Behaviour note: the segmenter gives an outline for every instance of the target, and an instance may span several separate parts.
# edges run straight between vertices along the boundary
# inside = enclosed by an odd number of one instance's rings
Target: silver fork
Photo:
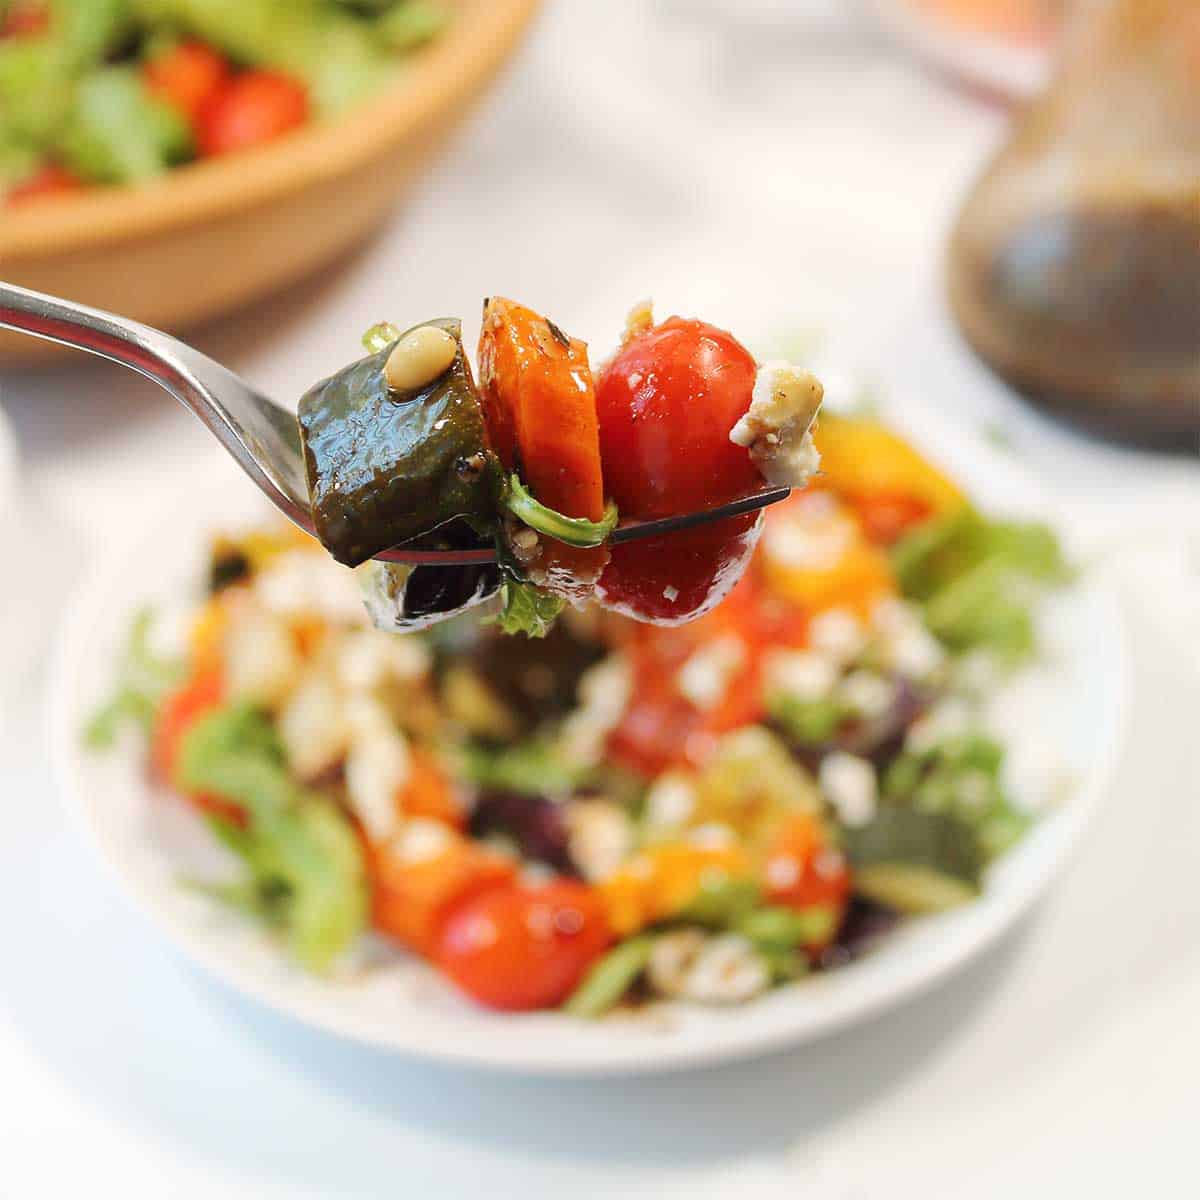
[[[0,282],[0,327],[87,351],[134,370],[159,385],[198,417],[269,501],[294,524],[314,536],[302,450],[296,416],[257,391],[223,365],[176,338],[138,322],[83,305]],[[771,488],[715,508],[655,520],[621,522],[609,541],[620,543],[682,530],[720,519],[752,512],[787,498],[788,488]],[[460,550],[411,549],[401,545],[375,556],[384,561],[447,566],[495,562],[495,547]]]

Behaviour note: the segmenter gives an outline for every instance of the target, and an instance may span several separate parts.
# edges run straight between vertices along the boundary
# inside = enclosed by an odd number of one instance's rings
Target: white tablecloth
[[[41,740],[43,667],[65,591],[103,551],[112,525],[143,520],[180,475],[219,453],[193,419],[134,378],[97,365],[0,378],[23,461],[22,558],[5,566],[3,672],[16,699],[0,733],[0,1196],[246,1197],[495,1195],[812,1197],[816,1199],[1200,1195],[1194,1133],[1200,1095],[1200,665],[1197,661],[1198,580],[1198,463],[1116,450],[1073,436],[1020,406],[968,360],[939,315],[937,255],[960,190],[1003,132],[1004,113],[946,88],[856,26],[843,5],[692,0],[566,0],[556,6],[491,102],[390,228],[354,258],[290,295],[201,332],[198,342],[276,394],[291,395],[352,352],[357,331],[376,320],[468,312],[493,288],[530,301],[602,344],[630,300],[679,285],[721,293],[752,279],[763,309],[801,324],[825,305],[839,351],[902,381],[906,402],[936,404],[952,419],[1005,430],[1015,452],[1051,481],[1070,518],[1104,544],[1130,620],[1136,692],[1130,734],[1108,804],[1075,863],[1031,921],[948,986],[863,1027],[765,1062],[642,1082],[544,1083],[422,1067],[348,1047],[259,1011],[191,970],[118,897],[60,813]]]

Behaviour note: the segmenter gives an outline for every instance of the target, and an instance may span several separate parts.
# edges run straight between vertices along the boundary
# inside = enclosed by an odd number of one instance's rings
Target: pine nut
[[[385,374],[389,387],[395,390],[409,392],[425,387],[447,371],[453,363],[457,353],[457,343],[449,333],[435,326],[427,325],[412,329],[396,343],[386,362]]]

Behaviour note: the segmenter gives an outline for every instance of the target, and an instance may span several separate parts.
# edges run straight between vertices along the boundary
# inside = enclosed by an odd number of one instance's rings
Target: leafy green
[[[672,921],[688,924],[696,924],[715,929],[734,929],[761,902],[762,894],[760,885],[753,879],[719,875],[711,880],[704,878],[697,893],[685,907],[673,916]]]
[[[441,33],[452,20],[453,14],[449,5],[433,0],[402,0],[390,8],[380,20],[377,28],[380,39],[393,51],[407,52],[424,45]]]
[[[471,744],[462,750],[460,768],[465,778],[481,787],[538,796],[567,794],[575,791],[589,778],[590,771],[565,757],[552,742],[540,738],[494,748]]]
[[[371,23],[321,0],[130,0],[136,15],[146,27],[174,26],[215,45],[237,61],[285,71],[306,81],[319,112],[326,114],[337,113],[375,89],[385,76],[390,60]]]
[[[111,67],[98,70],[79,81],[72,109],[57,140],[57,149],[65,165],[83,177],[110,183],[126,183],[146,180],[166,171],[169,166],[186,158],[191,150],[191,134],[186,119],[174,107],[155,98],[146,90],[137,71],[129,67]]]
[[[387,349],[400,339],[402,333],[400,329],[390,322],[384,321],[371,326],[363,335],[362,344],[369,353],[374,354]]]
[[[546,636],[565,606],[564,599],[534,585],[507,575],[502,586],[503,598],[503,609],[493,620],[503,633],[511,635],[520,633],[532,638],[541,638]]]
[[[779,906],[764,906],[748,912],[734,925],[735,929],[762,950],[792,950],[805,945],[823,943],[832,938],[836,932],[839,914],[832,908],[824,905],[813,905],[801,909]]]
[[[116,686],[111,697],[92,714],[84,730],[84,743],[93,749],[103,749],[113,744],[119,731],[127,722],[132,721],[148,733],[159,705],[166,694],[181,682],[185,670],[182,662],[157,655],[149,645],[154,618],[152,609],[144,608],[135,613],[118,660]]]
[[[892,563],[904,594],[923,605],[926,624],[952,651],[960,652],[979,647],[989,649],[1008,662],[1020,661],[1034,650],[1035,636],[1031,613],[1032,585],[1060,583],[1071,576],[1055,534],[1043,524],[989,520],[973,509],[966,508],[915,528],[892,549]]]
[[[189,790],[214,792],[242,807],[248,819],[245,829],[220,822],[224,842],[243,859],[250,872],[249,886],[231,891],[226,898],[253,909],[283,931],[297,960],[314,971],[324,971],[365,927],[368,913],[367,881],[361,848],[349,821],[329,798],[296,785],[287,774],[278,737],[268,718],[251,705],[237,704],[200,719],[186,734],[180,751],[180,783]]]
[[[771,717],[789,738],[801,744],[814,744],[828,741],[836,732],[845,719],[855,712],[835,696],[812,699],[806,699],[781,693],[771,698],[768,706]]]
[[[979,731],[945,739],[924,752],[904,751],[889,767],[883,778],[883,795],[886,801],[908,804],[925,813],[949,814],[969,826],[975,833],[983,856],[990,859],[1010,847],[1028,829],[1029,817],[1015,808],[1004,791],[1001,779],[1004,751],[999,743]]]
[[[610,501],[607,505],[602,521],[596,522],[581,518],[570,518],[538,502],[527,489],[516,472],[510,474],[503,503],[510,513],[526,525],[544,535],[578,548],[589,548],[599,546],[605,542],[617,525],[619,517],[616,505]]]
[[[594,964],[563,1006],[565,1011],[577,1017],[596,1018],[611,1010],[626,994],[647,966],[656,940],[653,935],[639,935],[620,943]]]

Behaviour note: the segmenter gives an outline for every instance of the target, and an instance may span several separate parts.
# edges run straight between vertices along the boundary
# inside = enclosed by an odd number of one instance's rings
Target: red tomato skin
[[[882,493],[849,497],[849,502],[867,538],[876,545],[891,546],[912,529],[929,519],[933,514],[932,506],[923,499],[899,493]]]
[[[603,605],[636,620],[661,625],[679,625],[695,619],[712,610],[733,590],[753,555],[762,527],[758,513],[721,520],[683,532],[614,546],[611,558],[597,585],[597,596]]]
[[[602,904],[593,888],[565,878],[536,888],[514,885],[485,891],[454,907],[441,927],[434,961],[453,982],[476,1001],[490,1008],[508,1011],[531,1010],[557,1006],[574,990],[588,969],[613,941]]]
[[[764,481],[745,449],[730,442],[728,434],[750,405],[757,369],[753,356],[730,334],[700,321],[674,317],[629,341],[601,373],[596,392],[605,487],[625,517],[649,518],[674,515],[722,504],[758,489]]]
[[[306,123],[309,113],[308,92],[302,83],[282,73],[254,70],[236,75],[210,98],[198,115],[196,129],[197,146],[203,156],[217,156],[253,147],[273,140]]]
[[[9,191],[5,200],[7,205],[15,207],[41,199],[72,195],[85,190],[86,184],[66,168],[52,164],[44,166],[32,176]]]
[[[179,109],[195,125],[202,111],[229,82],[231,72],[229,62],[213,48],[201,42],[187,41],[148,61],[143,67],[143,78],[149,91]]]
[[[50,12],[47,4],[27,3],[16,5],[8,10],[0,24],[0,38],[24,36],[43,32],[50,26]]]

